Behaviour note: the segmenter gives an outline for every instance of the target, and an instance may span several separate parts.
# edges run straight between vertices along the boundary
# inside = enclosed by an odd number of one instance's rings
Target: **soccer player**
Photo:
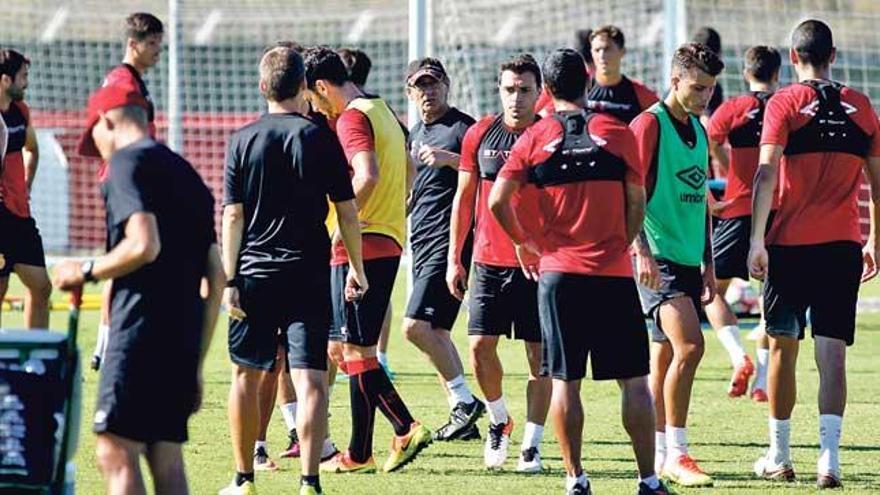
[[[203,367],[218,316],[221,293],[226,280],[215,241],[213,197],[191,164],[148,136],[148,103],[138,94],[114,85],[98,89],[89,99],[85,132],[78,145],[80,155],[99,156],[108,162],[107,178],[102,187],[108,215],[108,245],[113,247],[106,255],[83,262],[68,260],[58,263],[53,272],[55,286],[66,291],[97,280],[113,278],[112,330],[98,385],[98,399],[93,424],[97,436],[96,454],[109,494],[146,493],[140,467],[140,456],[146,456],[156,493],[188,493],[181,445],[187,441],[187,419],[199,408],[203,395]],[[199,294],[203,277],[208,280],[206,300]]]
[[[101,86],[118,86],[140,94],[148,104],[148,131],[151,137],[156,138],[155,107],[142,76],[160,60],[164,31],[164,27],[161,21],[151,14],[138,12],[130,15],[125,19],[125,47],[123,61],[108,72]],[[112,280],[104,282],[102,290],[102,306],[97,340],[93,360],[93,367],[97,369],[103,356],[108,337],[109,323],[110,299]],[[98,181],[104,181],[106,172],[106,164],[102,164],[98,172]]]
[[[585,61],[585,66],[588,76],[588,81],[592,78],[596,71],[596,67],[593,60],[590,40],[592,33],[592,28],[580,29],[574,32],[574,48],[582,57]],[[543,117],[553,113],[552,96],[546,88],[543,88],[539,97],[536,103],[535,110],[536,114]]]
[[[343,361],[340,366],[349,376],[352,429],[348,450],[321,464],[321,470],[333,472],[369,472],[377,470],[372,455],[373,430],[376,408],[380,409],[394,429],[390,455],[383,467],[384,472],[396,471],[414,459],[431,441],[431,432],[414,419],[376,358],[377,343],[397,273],[405,235],[405,205],[407,190],[407,162],[404,133],[391,110],[381,98],[368,97],[351,81],[340,57],[329,47],[315,47],[304,52],[309,102],[329,119],[337,119],[336,130],[347,159],[358,206],[358,218],[363,226],[363,255],[366,274],[372,285],[370,292],[359,301],[343,301],[342,289],[349,254],[339,242],[333,246],[331,277],[335,339],[341,340]]]
[[[551,387],[550,378],[540,376],[542,348],[537,305],[537,284],[526,277],[520,269],[513,245],[490,212],[488,206],[489,192],[516,139],[538,119],[533,109],[541,87],[540,67],[531,55],[523,54],[511,58],[500,65],[497,84],[503,113],[483,118],[465,134],[451,221],[449,254],[446,280],[451,293],[461,300],[467,285],[467,271],[461,261],[464,244],[475,222],[474,260],[475,284],[470,294],[469,325],[471,365],[486,400],[490,421],[484,452],[484,464],[491,469],[501,467],[507,458],[514,422],[506,406],[502,390],[503,367],[497,352],[498,339],[503,335],[523,341],[529,366],[529,376],[526,390],[527,406],[527,420],[517,471],[538,473],[543,469],[539,449],[550,401]]]
[[[372,66],[372,62],[365,52],[356,48],[340,48],[337,52],[345,65],[352,82],[363,92],[367,95],[366,86],[367,80]],[[390,367],[388,360],[387,353],[392,315],[392,303],[389,302],[389,306],[384,318],[378,346],[377,358],[390,379],[394,380],[394,374]]]
[[[631,123],[638,144],[648,197],[644,227],[635,244],[636,261],[643,311],[653,319],[651,373],[657,421],[656,449],[657,470],[676,483],[686,486],[707,486],[713,483],[688,453],[686,424],[694,376],[704,351],[704,342],[698,317],[699,306],[713,299],[716,285],[710,239],[706,181],[709,155],[708,140],[699,118],[708,102],[723,64],[713,52],[703,45],[688,43],[677,48],[672,61],[671,89],[664,100],[654,105]]]
[[[593,83],[587,95],[587,105],[591,110],[608,113],[628,124],[640,113],[658,101],[657,97],[649,88],[639,81],[626,77],[621,70],[621,62],[626,53],[624,33],[617,26],[607,25],[592,31],[590,38],[591,53],[595,67]]]
[[[448,104],[449,78],[441,62],[433,57],[412,61],[407,69],[406,90],[409,99],[418,107],[420,120],[412,128],[408,141],[409,153],[418,170],[410,202],[411,247],[412,255],[412,289],[404,320],[404,333],[407,339],[426,355],[439,374],[447,395],[450,411],[448,422],[436,431],[435,440],[447,441],[479,436],[474,424],[485,413],[485,404],[474,397],[466,382],[462,363],[451,337],[451,330],[459,311],[460,301],[447,290],[446,277],[452,207],[457,185],[462,139],[475,120]],[[461,265],[470,267],[473,238],[468,234],[461,250]]]
[[[818,489],[841,487],[839,445],[847,391],[845,366],[846,348],[854,343],[856,308],[860,281],[877,273],[878,247],[875,221],[880,203],[880,126],[868,96],[831,79],[830,67],[837,56],[830,27],[821,21],[811,19],[798,24],[792,34],[789,56],[799,82],[778,91],[767,104],[761,140],[760,161],[755,182],[749,263],[751,275],[765,281],[764,296],[767,332],[770,338],[769,393],[769,449],[754,465],[756,475],[766,478],[790,481],[795,479],[790,453],[791,416],[796,397],[796,365],[800,338],[804,337],[808,309],[815,348],[815,360],[819,373],[819,457],[817,461]],[[870,236],[862,254],[857,201],[863,168],[870,179],[873,208]],[[779,197],[777,212],[766,235],[765,231],[777,186]],[[822,284],[811,284],[804,280],[805,267]]]
[[[0,303],[8,290],[9,275],[14,272],[25,286],[25,323],[28,328],[47,329],[49,322],[49,300],[52,288],[46,268],[42,239],[30,210],[29,199],[38,164],[39,154],[36,133],[31,121],[29,107],[23,102],[28,83],[30,61],[22,54],[14,50],[3,50],[3,62],[0,66],[0,109],[7,131],[5,158],[0,164],[0,223],[3,239],[0,243],[0,252],[3,256],[0,266]]]
[[[750,238],[752,185],[758,164],[759,144],[766,103],[778,84],[781,56],[774,48],[766,46],[753,46],[745,52],[743,75],[749,85],[749,93],[728,100],[721,104],[711,118],[708,130],[710,152],[726,173],[727,183],[723,201],[714,204],[713,213],[719,221],[713,230],[712,248],[718,285],[714,299],[704,308],[718,338],[728,353],[734,370],[727,393],[731,397],[738,397],[747,393],[750,375],[757,373],[750,396],[758,402],[766,401],[766,373],[769,356],[766,337],[759,338],[757,354],[757,372],[742,343],[736,317],[724,297],[732,278],[738,278],[747,282],[749,278],[747,258]],[[730,144],[730,156],[722,149],[725,142]]]
[[[579,390],[590,358],[593,380],[617,380],[622,392],[623,424],[631,439],[638,466],[640,494],[664,494],[668,492],[654,472],[651,398],[647,380],[649,357],[645,323],[641,313],[629,255],[629,245],[640,230],[644,213],[645,193],[633,136],[625,124],[608,115],[587,113],[583,108],[588,79],[583,67],[583,58],[572,49],[560,49],[550,54],[543,64],[544,84],[552,94],[556,113],[529,127],[515,143],[490,193],[489,204],[492,212],[512,241],[524,275],[539,282],[538,302],[544,347],[543,371],[553,377],[553,419],[565,466],[567,494],[590,494],[592,488],[581,463],[583,413]],[[513,201],[517,192],[528,184],[538,201]]]
[[[260,63],[260,90],[268,103],[268,113],[235,133],[230,142],[226,164],[223,227],[224,267],[230,279],[223,300],[230,312],[230,355],[235,365],[229,400],[230,420],[237,472],[232,484],[222,494],[254,493],[251,447],[257,435],[260,409],[257,390],[263,376],[275,367],[279,327],[297,395],[303,402],[297,418],[302,468],[301,493],[321,493],[318,475],[321,447],[327,429],[327,349],[330,309],[329,236],[324,223],[328,209],[327,198],[335,204],[340,234],[351,256],[349,273],[344,281],[346,295],[361,297],[367,286],[361,255],[357,209],[342,150],[329,129],[319,126],[300,113],[304,107],[301,92],[305,90],[305,69],[301,55],[292,49],[278,45],[265,53]],[[310,288],[306,291],[296,290],[304,283]]]

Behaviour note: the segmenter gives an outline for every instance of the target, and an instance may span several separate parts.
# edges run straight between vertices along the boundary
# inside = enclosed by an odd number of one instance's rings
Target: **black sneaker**
[[[457,440],[460,441],[471,441],[475,440],[479,441],[483,439],[482,438],[477,425],[473,425],[462,432]]]
[[[474,402],[467,404],[461,402],[456,405],[450,413],[448,422],[444,425],[436,430],[433,439],[437,441],[450,441],[460,439],[465,434],[467,429],[473,427],[478,419],[485,413],[486,407],[484,403],[474,398]]]
[[[637,495],[670,495],[675,493],[667,487],[661,480],[657,489],[653,489],[643,482],[639,482]]]
[[[592,495],[591,486],[588,480],[586,486],[578,484],[575,485],[572,489],[568,490],[567,495]]]

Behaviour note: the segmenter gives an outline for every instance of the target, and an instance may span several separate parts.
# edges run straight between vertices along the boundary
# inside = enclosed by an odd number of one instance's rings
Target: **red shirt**
[[[151,138],[156,139],[157,129],[154,121],[155,115],[155,108],[152,99],[142,78],[132,66],[123,63],[113,68],[107,73],[101,87],[112,86],[122,87],[137,93],[144,97],[148,103],[148,131]],[[107,177],[107,162],[102,162],[98,170],[97,174],[99,182],[103,182]]]
[[[617,181],[582,181],[536,189],[537,213],[541,220],[540,231],[525,226],[528,235],[541,247],[540,272],[550,271],[588,275],[630,277],[632,270],[625,230],[625,185]],[[511,150],[511,155],[498,177],[527,183],[530,169],[548,160],[561,144],[564,129],[556,118],[545,118],[527,129]],[[639,169],[634,137],[626,125],[611,116],[598,114],[590,120],[588,131],[594,141],[606,151],[621,158],[626,164],[626,182],[639,185],[643,184],[643,177]],[[520,218],[530,213],[519,211]]]
[[[644,112],[633,120],[630,126],[635,138],[637,148],[640,172],[644,178],[646,186],[648,199],[650,199],[656,178],[656,170],[657,150],[659,139],[659,123],[656,115],[650,112]],[[692,146],[697,138],[696,132],[704,132],[703,128],[695,129],[690,125],[690,120],[686,125],[672,116],[671,120],[682,140]]]
[[[26,140],[27,129],[30,124],[29,107],[22,101],[14,101],[2,116],[6,124],[8,135],[6,155],[0,170],[0,198],[7,209],[16,216],[26,218],[30,217],[29,202],[29,195],[24,165],[23,150]]]
[[[493,180],[479,178],[477,199],[474,212],[475,228],[473,260],[477,263],[505,267],[518,267],[519,263],[512,241],[489,210],[488,202]],[[469,128],[463,139],[461,149],[460,172],[480,173],[480,154],[500,155],[499,160],[509,156],[513,144],[523,132],[516,132],[505,126],[497,116],[487,116]],[[534,187],[524,184],[511,200],[516,211],[531,211],[521,214],[520,222],[525,222],[536,217],[533,212],[534,204],[528,201],[534,201]]]
[[[768,245],[807,245],[841,241],[861,242],[857,198],[862,179],[861,173],[866,160],[850,154],[834,152],[785,155],[781,161],[779,191],[779,207],[766,239]],[[793,84],[778,91],[768,102],[765,114],[761,144],[786,146],[790,134],[808,123],[813,118],[807,107],[818,100],[814,89],[802,84]],[[844,87],[841,91],[841,101],[854,109],[848,115],[871,139],[870,156],[880,156],[880,136],[877,116],[868,97],[852,88]]]
[[[350,107],[344,111],[335,122],[335,129],[349,164],[350,173],[353,177],[354,171],[351,167],[351,160],[358,153],[362,151],[371,152],[375,151],[374,139],[371,125],[367,116],[359,110]],[[377,234],[365,234],[362,238],[362,256],[364,260],[370,260],[402,255],[402,247],[392,238]],[[333,246],[332,252],[331,265],[339,265],[348,263],[348,254],[342,242],[339,242]]]
[[[724,201],[731,201],[730,205],[716,216],[726,219],[751,215],[751,203],[754,177],[759,163],[759,139],[756,139],[754,147],[731,147],[729,155],[729,166],[726,178],[726,185],[724,197]],[[730,99],[721,104],[712,115],[709,123],[708,132],[709,138],[720,145],[726,142],[731,131],[751,123],[759,111],[760,103],[755,96],[748,94]]]

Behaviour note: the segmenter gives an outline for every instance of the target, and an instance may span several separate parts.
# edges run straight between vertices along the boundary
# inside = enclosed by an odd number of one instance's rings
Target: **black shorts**
[[[474,263],[475,274],[473,285],[470,290],[469,309],[469,335],[496,336],[504,335],[528,342],[541,342],[540,320],[538,315],[537,300],[538,284],[526,278],[520,268],[503,267]]]
[[[167,354],[158,357],[155,351],[116,348],[111,341],[101,364],[97,404],[92,429],[96,433],[110,433],[137,442],[148,444],[159,442],[185,443],[188,438],[188,420],[194,409],[197,388],[196,384],[198,353],[184,358]]]
[[[641,312],[635,282],[631,277],[589,276],[546,271],[540,278],[538,296],[543,342],[542,374],[566,381],[582,379],[586,373],[586,364],[589,356],[593,380],[622,379],[648,375],[649,370],[649,353],[645,321]]]
[[[769,335],[803,338],[807,321],[805,312],[810,311],[810,323],[813,336],[820,336],[842,340],[851,346],[854,341],[856,310],[863,263],[860,244],[848,241],[842,241],[816,245],[790,246],[768,246],[768,273],[764,289],[764,300],[766,327]]]
[[[405,313],[406,318],[430,322],[434,328],[451,330],[459,313],[461,302],[450,293],[445,279],[446,273],[446,264],[444,263],[422,271],[413,276],[412,290]]]
[[[660,273],[660,286],[658,290],[652,290],[638,283],[638,290],[644,315],[650,317],[655,322],[652,326],[652,342],[664,342],[668,340],[663,332],[659,312],[660,306],[667,301],[684,296],[692,301],[695,311],[699,314],[701,307],[702,288],[703,284],[701,268],[683,265],[659,258],[656,260]]]
[[[34,219],[30,217],[26,218],[20,217],[8,211],[4,206],[0,205],[0,277],[5,277],[12,273],[14,265],[18,264],[45,267],[45,258],[42,239]]]
[[[327,370],[327,347],[330,322],[330,293],[329,266],[295,268],[283,274],[276,274],[267,279],[243,278],[240,290],[241,307],[247,316],[244,320],[229,319],[229,350],[232,361],[239,365],[268,371],[274,369],[279,342],[287,351],[287,363],[290,368]]]
[[[750,246],[751,224],[751,214],[727,219],[719,219],[713,228],[712,246],[714,259],[715,275],[718,280],[725,280],[736,278],[749,281],[748,254]],[[775,212],[771,211],[768,217],[767,230],[771,227]]]
[[[331,267],[332,323],[330,339],[365,347],[377,345],[387,309],[391,299],[400,261],[398,256],[363,261],[369,288],[360,301],[346,302],[344,293],[346,277],[349,269],[348,263]]]

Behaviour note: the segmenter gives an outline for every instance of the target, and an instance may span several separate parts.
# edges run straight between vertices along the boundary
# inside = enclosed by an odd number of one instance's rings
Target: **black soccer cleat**
[[[586,486],[578,484],[577,483],[574,487],[567,491],[567,495],[592,495],[591,486],[588,480]]]
[[[473,434],[470,429],[476,429],[474,426],[478,419],[485,413],[486,407],[484,403],[476,399],[472,404],[466,404],[462,402],[457,404],[450,413],[448,422],[437,430],[434,435],[433,439],[437,441],[441,441],[464,440],[473,438]],[[478,430],[475,437],[479,438]]]
[[[675,493],[667,487],[661,480],[658,488],[654,489],[650,488],[645,482],[639,482],[637,495],[670,495]]]

